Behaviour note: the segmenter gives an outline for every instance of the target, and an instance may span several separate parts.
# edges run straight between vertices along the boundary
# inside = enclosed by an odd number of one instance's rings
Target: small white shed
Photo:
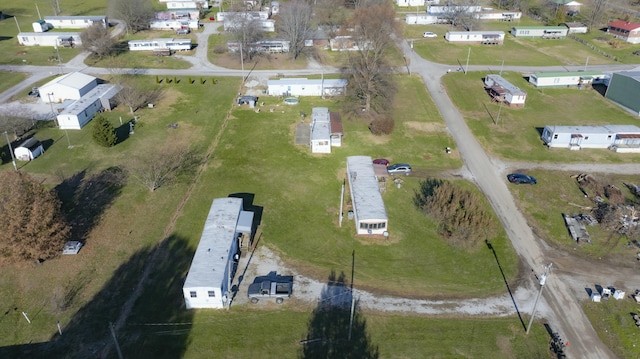
[[[49,24],[48,24],[43,20],[39,20],[32,23],[33,31],[37,33],[40,33],[48,31],[51,28]]]
[[[26,140],[17,147],[15,148],[14,152],[16,159],[23,161],[31,161],[39,156],[44,153],[44,149],[40,141],[33,137]]]
[[[39,87],[40,97],[44,103],[59,103],[65,100],[78,100],[90,91],[97,86],[97,78],[80,72],[72,72],[58,77]]]
[[[472,43],[485,44],[503,44],[505,35],[504,31],[448,31],[445,36],[445,40],[452,42]]]
[[[268,80],[268,94],[272,96],[338,96],[346,93],[347,81],[346,79],[318,79],[296,78],[284,78],[286,79]]]

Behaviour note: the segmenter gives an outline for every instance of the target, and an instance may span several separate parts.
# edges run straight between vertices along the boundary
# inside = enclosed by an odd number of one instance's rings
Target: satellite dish
[[[383,234],[384,237],[387,238],[389,237],[389,232],[388,231],[384,231]]]

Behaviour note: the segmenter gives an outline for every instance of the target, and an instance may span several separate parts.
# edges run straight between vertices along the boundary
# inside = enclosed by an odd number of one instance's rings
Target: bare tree
[[[242,61],[251,60],[256,55],[256,51],[253,45],[263,37],[263,32],[260,25],[260,18],[255,18],[251,12],[241,11],[232,13],[229,17],[233,25],[229,31],[232,39],[236,41],[242,49],[241,53],[239,55],[243,57]]]
[[[37,114],[33,111],[23,106],[12,104],[0,109],[0,133],[7,131],[14,134],[15,138],[18,138],[28,131],[33,128],[37,119]]]
[[[108,0],[108,13],[114,18],[122,21],[126,24],[127,30],[127,35],[130,31],[135,32],[149,28],[150,22],[155,16],[153,8],[149,0]]]
[[[607,0],[592,0],[591,3],[592,3],[590,8],[591,10],[591,14],[589,18],[589,27],[591,28],[594,26],[599,25],[600,21],[601,21],[602,15],[607,4]]]
[[[314,19],[318,24],[327,28],[329,37],[334,37],[339,27],[343,25],[347,18],[347,13],[344,0],[318,0],[314,6]]]
[[[349,80],[348,97],[353,101],[347,101],[361,106],[363,111],[373,110],[379,113],[386,112],[395,92],[392,77],[392,70],[386,58],[387,53],[390,47],[394,46],[392,36],[397,33],[397,23],[395,19],[395,10],[389,5],[377,5],[370,7],[362,7],[355,10],[350,22],[353,29],[353,35],[358,51],[348,51],[348,63],[343,69],[343,75]]]
[[[129,107],[130,114],[133,114],[137,110],[147,105],[147,104],[157,102],[162,97],[163,93],[162,89],[158,87],[144,88],[134,80],[134,76],[128,75],[120,75],[114,78],[113,82],[122,86],[122,88],[115,97],[117,103]]]
[[[199,163],[198,157],[189,149],[187,145],[177,145],[173,147],[166,147],[158,151],[153,151],[149,152],[144,156],[136,158],[130,171],[131,175],[138,183],[152,192],[163,186],[170,184],[177,180],[181,175],[191,172]]]
[[[312,33],[310,26],[313,9],[309,3],[303,0],[294,0],[281,5],[279,14],[280,18],[278,31],[283,35],[283,37],[290,41],[290,53],[293,58],[297,59],[304,49],[305,45],[305,41]]]
[[[447,11],[444,16],[454,27],[460,27],[468,31],[473,31],[477,23],[477,20],[474,15],[474,10],[473,8],[478,6],[480,2],[479,0],[468,0],[463,4],[447,3]]]
[[[61,12],[60,7],[59,0],[50,0],[54,12],[54,16],[58,16],[60,13]]]
[[[115,40],[111,37],[107,28],[101,23],[95,23],[80,33],[80,36],[83,50],[88,51],[94,56],[100,59],[112,54],[115,49]]]

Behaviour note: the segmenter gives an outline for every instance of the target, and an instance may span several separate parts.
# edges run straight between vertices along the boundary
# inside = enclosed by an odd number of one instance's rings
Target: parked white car
[[[423,35],[424,38],[436,38],[437,36],[437,34],[433,32],[424,32]]]

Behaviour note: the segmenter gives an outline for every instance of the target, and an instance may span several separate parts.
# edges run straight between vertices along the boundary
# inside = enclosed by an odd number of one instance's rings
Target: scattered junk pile
[[[566,358],[565,349],[567,345],[566,344],[561,338],[558,332],[553,332],[551,336],[550,343],[550,348],[557,356],[557,358],[562,359]]]
[[[580,190],[584,196],[593,202],[593,206],[587,207],[570,203],[586,212],[575,214],[562,214],[567,228],[572,239],[578,243],[591,243],[591,238],[587,230],[587,226],[599,225],[610,232],[630,238],[640,230],[638,208],[626,198],[622,190],[613,184],[602,185],[592,174],[582,173],[570,176],[576,180]],[[640,199],[640,186],[633,184],[624,183],[634,196]],[[640,245],[637,241],[631,239],[632,244]]]

